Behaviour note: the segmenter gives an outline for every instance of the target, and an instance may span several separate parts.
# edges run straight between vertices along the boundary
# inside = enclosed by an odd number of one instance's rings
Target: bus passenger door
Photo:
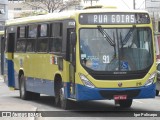
[[[67,30],[68,38],[68,42],[66,43],[70,44],[66,46],[68,46],[69,56],[69,63],[70,61],[69,68],[69,73],[70,87],[70,96],[71,98],[75,98],[75,73],[76,61],[75,57],[76,59],[76,54],[75,50],[76,52],[75,45],[72,43],[71,38],[71,34],[72,34],[74,29],[72,28],[71,28]]]
[[[15,33],[8,33],[7,48],[7,64],[8,74],[7,72],[8,76],[8,86],[11,87],[15,87],[15,83],[14,72],[14,61],[13,63],[14,57],[14,49],[15,37]]]

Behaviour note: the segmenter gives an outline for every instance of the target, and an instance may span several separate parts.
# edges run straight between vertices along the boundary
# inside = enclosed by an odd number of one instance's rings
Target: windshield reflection
[[[107,29],[103,28],[100,26],[96,27],[98,28],[92,29],[81,29],[80,32],[80,57],[82,65],[86,67],[95,71],[130,71],[143,70],[150,66],[152,64],[153,60],[152,42],[151,31],[149,28],[138,28],[132,27],[134,28],[114,29]]]

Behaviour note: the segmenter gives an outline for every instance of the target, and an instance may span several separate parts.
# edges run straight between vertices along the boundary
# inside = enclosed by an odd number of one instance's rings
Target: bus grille
[[[94,79],[101,80],[128,80],[139,79],[143,78],[146,74],[147,73],[143,73],[139,74],[129,74],[121,75],[117,75],[111,74],[113,75],[98,74],[91,74],[91,75]]]
[[[133,98],[138,96],[140,92],[140,90],[127,90],[121,91],[117,91],[113,90],[115,91],[111,90],[112,91],[101,90],[100,93],[102,97],[109,99],[113,99],[114,97],[114,95],[127,95],[128,100],[129,99],[133,99]]]

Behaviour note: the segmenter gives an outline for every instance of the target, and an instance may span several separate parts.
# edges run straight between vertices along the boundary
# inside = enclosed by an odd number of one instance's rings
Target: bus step
[[[77,101],[76,99],[71,98],[67,98],[68,100]]]

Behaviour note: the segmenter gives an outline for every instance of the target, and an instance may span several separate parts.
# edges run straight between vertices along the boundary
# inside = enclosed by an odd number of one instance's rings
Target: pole
[[[92,0],[91,1],[91,7],[92,5]]]
[[[135,0],[133,0],[133,9],[135,9]]]

